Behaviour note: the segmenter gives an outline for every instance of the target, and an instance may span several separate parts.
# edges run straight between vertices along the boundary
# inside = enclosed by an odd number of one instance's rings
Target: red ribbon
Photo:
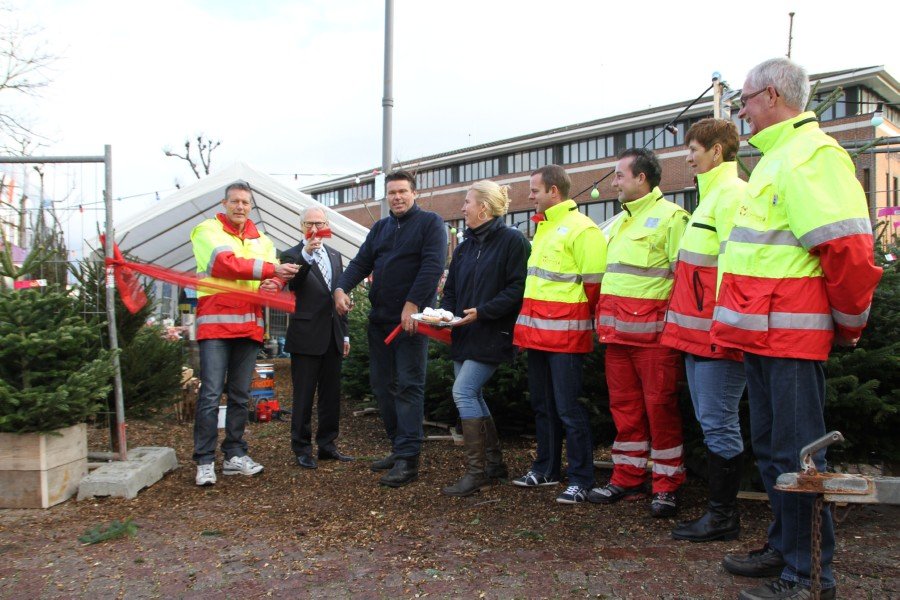
[[[418,323],[416,332],[446,344],[451,344],[451,332],[449,328],[438,328],[426,324]],[[402,331],[402,325],[398,325],[384,340],[385,345],[389,345]]]
[[[266,306],[291,313],[295,311],[295,299],[293,294],[289,292],[274,293],[261,291],[251,292],[245,289],[218,282],[202,281],[195,273],[181,272],[153,265],[126,261],[116,245],[114,245],[114,259],[106,259],[106,264],[115,268],[117,287],[126,307],[134,314],[143,304],[134,309],[130,306],[134,284],[141,287],[135,273],[139,273],[152,278],[174,284],[186,288],[197,289],[205,293],[222,292],[228,293],[230,297],[256,305]]]

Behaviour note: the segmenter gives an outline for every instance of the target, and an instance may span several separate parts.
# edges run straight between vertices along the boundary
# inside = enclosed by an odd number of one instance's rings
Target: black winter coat
[[[469,228],[464,240],[454,251],[440,306],[458,316],[464,316],[464,309],[477,308],[477,321],[452,329],[451,358],[455,361],[473,360],[494,364],[514,359],[515,353],[513,342],[513,330],[523,299],[530,244],[520,231],[506,226],[500,217],[484,225],[486,230],[483,236],[476,237]]]
[[[376,222],[371,229],[356,256],[348,265],[339,279],[337,286],[347,293],[369,275],[374,275],[369,293],[371,308],[369,318],[372,323],[399,323],[405,302],[410,301],[422,310],[433,303],[439,281],[444,269],[447,252],[447,230],[439,215],[414,205],[400,218],[391,215]]]

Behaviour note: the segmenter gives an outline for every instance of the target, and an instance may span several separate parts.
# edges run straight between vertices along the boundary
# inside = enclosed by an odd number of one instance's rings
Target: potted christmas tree
[[[0,281],[0,508],[45,508],[66,500],[76,492],[80,481],[87,470],[87,443],[85,422],[100,410],[111,386],[112,367],[108,352],[95,350],[98,331],[87,324],[77,310],[72,297],[54,288],[13,290]],[[12,265],[7,245],[0,246],[0,277],[17,278],[24,273]]]

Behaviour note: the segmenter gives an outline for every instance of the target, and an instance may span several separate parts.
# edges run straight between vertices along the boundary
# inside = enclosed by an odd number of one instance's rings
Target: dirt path
[[[222,477],[214,488],[195,488],[191,461],[191,425],[133,423],[129,426],[130,444],[175,446],[182,467],[133,500],[109,499],[66,503],[45,511],[0,510],[0,598],[255,598],[259,597],[372,598],[452,597],[457,598],[730,598],[756,581],[729,576],[718,564],[724,552],[760,546],[768,517],[765,502],[742,502],[744,531],[741,541],[704,544],[677,543],[668,537],[674,521],[651,519],[644,501],[611,506],[562,506],[553,501],[558,489],[524,490],[504,484],[470,498],[445,498],[438,491],[460,473],[461,450],[447,442],[428,442],[423,455],[423,472],[417,482],[398,490],[380,487],[367,462],[387,450],[377,417],[344,417],[340,448],[361,459],[352,463],[321,463],[317,471],[304,471],[292,464],[288,423],[251,424],[248,433],[251,454],[267,468],[258,478]],[[841,598],[900,598],[900,510],[895,507],[855,508],[848,513],[840,508],[836,568]],[[131,517],[139,526],[136,536],[83,547],[76,538],[94,525]],[[532,442],[507,439],[507,459],[514,474],[528,468]],[[704,491],[701,482],[691,481],[682,494],[682,516],[700,514]],[[281,396],[287,394],[280,376]]]

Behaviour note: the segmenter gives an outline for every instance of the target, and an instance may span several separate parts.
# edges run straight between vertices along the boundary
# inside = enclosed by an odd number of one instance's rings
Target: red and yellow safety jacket
[[[261,280],[274,277],[276,256],[274,247],[269,238],[259,232],[252,221],[247,220],[242,233],[238,232],[224,214],[219,213],[216,218],[203,221],[192,230],[191,239],[200,282],[206,281],[233,286],[245,292],[257,291]],[[226,292],[206,290],[200,284],[198,288],[197,325],[197,339],[251,338],[262,343],[264,334],[261,306],[246,302]]]
[[[725,251],[722,279],[711,333],[713,343],[767,356],[826,361],[836,331],[844,339],[857,339],[866,323],[873,294],[882,270],[874,265],[872,232],[865,195],[857,179],[852,160],[835,140],[821,131],[812,111],[763,129],[748,141],[764,154],[750,177],[745,196],[739,205]]]
[[[718,261],[733,225],[734,212],[745,191],[746,183],[737,176],[737,162],[724,163],[696,177],[699,203],[688,222],[686,230],[681,240],[675,270],[675,278],[660,344],[699,356],[718,359],[742,360],[742,352],[728,348],[711,348],[710,331],[717,290]]]
[[[520,347],[560,353],[587,353],[593,350],[592,334],[594,311],[606,262],[606,238],[597,225],[588,217],[580,213],[574,200],[566,200],[547,209],[544,214],[536,216],[537,226],[528,263],[523,304],[514,329],[514,344]]]
[[[661,190],[657,187],[644,197],[625,203],[624,210],[610,227],[607,266],[597,310],[597,332],[601,343],[614,343],[647,347],[659,347],[659,338],[664,326],[666,307],[671,293],[673,281],[672,267],[676,260],[679,243],[689,218],[687,211],[664,198]]]

